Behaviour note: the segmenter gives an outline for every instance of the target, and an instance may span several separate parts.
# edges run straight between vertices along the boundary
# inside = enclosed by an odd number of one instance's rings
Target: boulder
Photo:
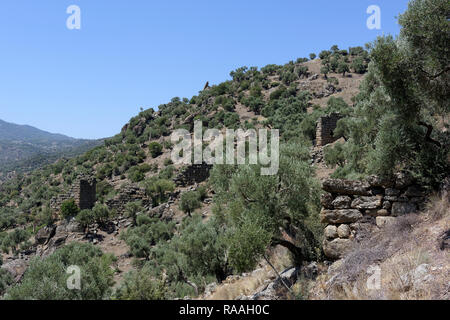
[[[335,260],[339,259],[350,249],[351,245],[351,240],[347,239],[344,239],[338,238],[331,241],[325,240],[323,243],[323,249],[325,256],[331,259]]]
[[[319,272],[317,262],[313,262],[305,266],[303,266],[300,271],[302,276],[307,279],[311,279],[313,280],[318,276]]]
[[[281,273],[280,274],[280,278],[282,278],[278,280],[282,280],[288,287],[290,287],[296,282],[299,270],[298,268],[293,267],[288,269],[287,269]],[[282,283],[279,284],[283,285]]]
[[[332,202],[332,206],[336,209],[346,209],[350,208],[351,204],[351,198],[348,196],[337,196]]]
[[[332,206],[333,198],[332,194],[326,192],[322,194],[321,195],[320,200],[322,207],[329,209],[333,209],[333,204]]]
[[[250,296],[240,296],[239,299],[244,300],[276,300],[280,298],[278,294],[279,290],[285,290],[285,284],[289,289],[296,281],[298,276],[299,270],[298,268],[289,268],[281,273],[279,278],[271,282],[260,291]]]
[[[56,227],[54,226],[52,227],[46,227],[42,228],[37,232],[35,236],[35,240],[37,244],[46,244],[55,233],[56,229]]]
[[[328,239],[333,239],[338,237],[337,227],[333,225],[329,225],[325,228],[324,233],[325,237]]]
[[[377,216],[388,216],[389,214],[388,210],[384,209],[379,209],[381,210],[377,210]]]
[[[336,224],[347,223],[352,223],[357,221],[363,217],[360,211],[355,209],[340,209],[336,210],[322,210],[321,213],[321,221],[324,223]]]
[[[422,188],[420,186],[416,185],[411,185],[413,186],[408,187],[405,193],[404,192],[404,196],[411,197],[422,197],[424,196],[424,192]]]
[[[323,182],[322,187],[323,189],[328,192],[347,195],[361,195],[368,196],[370,195],[369,184],[366,182],[349,180],[341,179],[327,179]]]
[[[337,233],[340,239],[341,238],[348,238],[350,235],[350,230],[351,232],[349,225],[345,224],[341,224],[337,229]]]
[[[84,231],[84,229],[78,222],[74,221],[70,221],[66,226],[66,228],[65,228],[67,232],[79,233],[83,233]]]
[[[376,217],[376,222],[377,226],[381,228],[382,227],[391,225],[395,222],[396,218],[394,217],[393,217],[380,216]]]
[[[392,215],[394,216],[398,216],[406,214],[413,213],[417,211],[417,207],[415,203],[407,202],[394,202],[392,205]]]
[[[384,188],[393,186],[394,184],[394,183],[391,179],[385,178],[378,176],[374,175],[370,175],[372,176],[367,177],[366,182],[372,187],[384,187]]]
[[[399,172],[395,174],[395,188],[400,189],[406,188],[407,186],[411,185],[414,181],[413,177],[409,174],[405,172]]]
[[[429,273],[432,269],[429,264],[422,264],[410,271],[400,276],[400,282],[397,283],[396,287],[399,291],[404,292],[409,291],[413,286],[417,289],[421,289],[425,284],[433,280],[433,276]]]
[[[387,210],[391,209],[392,204],[390,203],[392,202],[387,201],[383,201],[382,208]]]
[[[400,195],[400,190],[392,188],[387,188],[385,191],[385,195],[388,196],[396,196]]]
[[[16,259],[5,263],[0,267],[2,268],[9,272],[14,279],[15,283],[16,282],[20,281],[28,266],[28,262],[26,260],[20,259]]]
[[[354,199],[351,204],[351,207],[355,209],[375,209],[381,207],[382,201],[382,196],[362,196]]]

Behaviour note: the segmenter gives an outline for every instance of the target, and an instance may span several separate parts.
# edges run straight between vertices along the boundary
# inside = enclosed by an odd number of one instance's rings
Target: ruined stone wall
[[[58,196],[51,199],[50,204],[51,209],[55,211],[55,212],[59,212],[61,206],[63,202],[70,199],[74,199],[78,207],[82,210],[87,209],[91,209],[95,205],[96,199],[96,179],[92,177],[81,176],[73,183],[70,189],[67,193],[58,195]]]
[[[120,215],[124,213],[126,204],[130,202],[141,201],[143,206],[146,207],[151,208],[151,199],[145,194],[145,190],[134,184],[126,186],[120,190],[119,194],[118,194],[112,199],[106,200],[106,204],[110,210],[114,209]]]
[[[320,117],[317,122],[316,133],[316,146],[324,146],[337,140],[333,135],[334,130],[336,129],[337,121],[343,117],[338,113],[333,113],[326,116]]]
[[[176,185],[184,187],[192,185],[203,182],[209,178],[209,172],[213,166],[205,163],[200,164],[194,164],[187,167],[178,174],[174,181]]]
[[[82,210],[87,209],[91,209],[94,207],[96,200],[96,178],[82,178],[77,181],[77,185],[75,191],[75,200],[78,206]]]
[[[326,229],[325,227],[323,249],[325,254],[330,260],[339,259],[351,246],[353,241],[358,241],[359,237],[363,233],[374,228],[380,228],[393,222],[397,216],[415,212],[423,207],[426,195],[423,189],[405,174],[399,173],[395,179],[389,181],[373,176],[364,181],[354,181],[339,179],[328,179],[323,182],[322,187],[325,192],[321,198],[322,209],[320,214],[322,223],[327,223]]]

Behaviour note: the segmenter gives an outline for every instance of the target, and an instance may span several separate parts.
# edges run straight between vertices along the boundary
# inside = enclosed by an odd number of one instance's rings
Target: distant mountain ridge
[[[83,153],[92,148],[101,144],[103,140],[97,140],[77,139],[60,134],[51,133],[28,125],[20,125],[4,121],[0,119],[0,174],[5,174],[12,171],[22,172],[32,170],[45,164],[53,162],[62,156],[69,157],[75,156]]]
[[[18,141],[22,141],[33,143],[37,143],[41,142],[45,143],[50,141],[54,142],[69,141],[73,141],[78,140],[61,134],[56,134],[41,130],[31,126],[27,125],[20,125],[12,123],[7,122],[0,119],[0,140]]]

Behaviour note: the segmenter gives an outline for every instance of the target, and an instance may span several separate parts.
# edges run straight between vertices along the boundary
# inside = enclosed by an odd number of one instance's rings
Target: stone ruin
[[[122,188],[119,193],[113,198],[106,201],[106,204],[109,209],[114,209],[118,214],[122,214],[125,212],[125,208],[126,204],[130,202],[141,201],[143,206],[150,209],[152,205],[151,200],[146,194],[144,189],[139,187],[137,184],[129,184]]]
[[[395,221],[395,217],[421,210],[425,200],[426,194],[422,187],[414,183],[413,179],[400,172],[394,180],[384,180],[373,175],[364,181],[355,181],[339,179],[327,179],[322,184],[322,188],[325,192],[321,197],[321,222],[327,224],[324,234],[323,250],[326,257],[332,260],[340,259],[350,248],[353,242],[362,239],[369,232],[375,228],[391,224]]]
[[[334,130],[335,130],[337,125],[337,121],[342,118],[342,115],[338,113],[332,113],[332,114],[325,116],[320,117],[317,122],[316,131],[316,146],[324,146],[337,140],[333,135]]]
[[[70,199],[74,199],[76,203],[80,210],[88,209],[92,209],[95,204],[96,200],[96,179],[92,177],[86,176],[81,176],[73,183],[70,189],[67,193],[58,195],[57,197],[52,198],[50,202],[50,206],[55,212],[59,212],[61,206],[63,202]]]
[[[203,182],[209,178],[209,172],[213,166],[205,163],[201,164],[194,164],[187,167],[180,171],[180,172],[174,179],[175,184],[178,186],[184,187],[192,185]]]

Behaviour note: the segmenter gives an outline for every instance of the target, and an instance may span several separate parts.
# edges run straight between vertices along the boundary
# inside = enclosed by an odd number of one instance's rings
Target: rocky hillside
[[[358,47],[343,50],[336,46],[322,52],[281,65],[268,65],[262,68],[244,67],[230,72],[231,80],[206,87],[191,99],[176,97],[166,104],[143,111],[127,123],[118,134],[83,155],[59,161],[0,185],[0,246],[3,265],[0,269],[0,294],[6,299],[290,299],[351,297],[348,289],[341,289],[346,280],[356,285],[365,281],[361,269],[376,263],[388,271],[396,262],[415,254],[416,246],[424,249],[436,262],[422,257],[409,267],[399,270],[397,279],[405,278],[404,295],[386,291],[372,298],[395,298],[427,297],[411,291],[427,278],[437,290],[431,297],[446,298],[443,287],[448,269],[448,189],[449,149],[447,92],[448,60],[438,58],[449,54],[438,43],[430,42],[425,48],[415,37],[417,32],[433,32],[432,39],[448,37],[449,31],[433,25],[409,30],[416,23],[432,24],[436,21],[447,21],[446,3],[434,0],[442,12],[436,16],[435,7],[411,6],[400,19],[403,39],[400,46],[392,37],[380,38],[366,48]],[[174,146],[170,136],[174,129],[184,129],[192,133],[195,120],[200,120],[205,128],[230,129],[276,128],[280,130],[279,173],[268,177],[260,174],[262,164],[228,165],[174,165],[170,157]],[[83,273],[81,290],[67,290],[67,267],[77,265]],[[407,184],[386,186],[363,182],[371,176],[377,181],[389,181],[400,172],[412,177]],[[422,226],[429,225],[432,241],[424,241]],[[433,78],[415,77],[426,68]],[[436,19],[423,19],[431,10]],[[374,251],[367,247],[375,241],[377,245]],[[419,209],[425,214],[413,220]],[[357,297],[366,297],[365,292],[358,290]],[[440,200],[429,199],[436,193]],[[421,49],[422,56],[412,56]],[[439,240],[439,248],[432,245]]]

